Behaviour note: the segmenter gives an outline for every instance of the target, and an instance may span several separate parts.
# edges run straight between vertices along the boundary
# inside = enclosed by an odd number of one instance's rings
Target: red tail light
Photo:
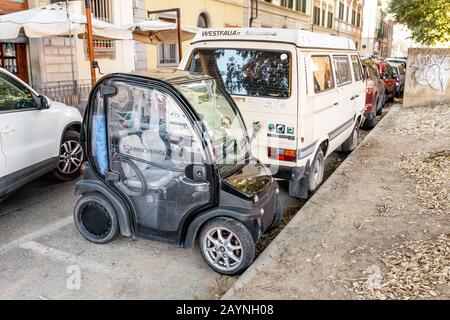
[[[367,93],[371,94],[373,91],[375,86],[375,82],[372,80],[368,80],[367,82],[366,89],[366,93]]]
[[[297,151],[295,150],[284,149],[272,148],[268,147],[268,157],[271,159],[279,160],[281,161],[285,161],[296,162],[297,158]]]
[[[80,170],[80,176],[83,176],[86,166],[87,168],[88,162],[86,161],[81,165]]]

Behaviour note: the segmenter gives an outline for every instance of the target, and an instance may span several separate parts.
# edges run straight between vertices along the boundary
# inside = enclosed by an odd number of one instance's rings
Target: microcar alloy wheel
[[[58,165],[53,175],[58,179],[62,181],[66,181],[71,180],[79,176],[81,167],[84,161],[84,157],[85,157],[83,148],[79,140],[80,136],[78,132],[72,131],[68,131],[64,136],[61,143],[59,156]]]
[[[203,229],[200,238],[200,247],[202,255],[211,268],[220,273],[228,275],[233,275],[241,273],[252,263],[255,253],[255,245],[252,236],[246,227],[236,220],[229,218],[217,218],[208,222]]]
[[[74,216],[75,223],[80,233],[89,241],[99,244],[103,244],[109,242],[115,238],[116,238],[119,232],[118,222],[115,210],[106,198],[99,194],[94,193],[92,194],[83,195],[78,201],[75,207]]]

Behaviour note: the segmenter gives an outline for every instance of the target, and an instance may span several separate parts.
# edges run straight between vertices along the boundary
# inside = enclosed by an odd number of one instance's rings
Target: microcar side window
[[[314,89],[315,93],[319,93],[331,89],[335,87],[333,74],[331,64],[331,60],[329,56],[312,56],[312,65],[314,85]]]
[[[143,173],[155,166],[171,171],[183,172],[186,166],[193,163],[203,164],[204,158],[200,144],[185,114],[171,96],[159,90],[122,82],[117,82],[113,84],[117,90],[117,94],[108,98],[108,128],[111,138],[110,155],[112,159],[117,155],[124,155],[134,159],[135,164]],[[133,176],[135,169],[126,164],[121,164],[120,170],[125,177]]]
[[[187,70],[212,76],[229,94],[234,95],[257,97],[288,98],[291,93],[291,77],[292,61],[290,52],[284,51],[274,51],[250,49],[201,49],[194,52],[191,57]]]
[[[92,115],[92,127],[91,134],[92,138],[91,143],[91,155],[95,162],[97,170],[103,175],[107,175],[106,174],[109,168],[108,141],[106,127],[107,129],[104,103],[104,99],[100,93],[100,90],[97,90],[95,94],[94,107]]]
[[[347,56],[333,56],[334,63],[335,63],[337,82],[338,86],[344,85],[352,82],[352,78],[349,60]]]

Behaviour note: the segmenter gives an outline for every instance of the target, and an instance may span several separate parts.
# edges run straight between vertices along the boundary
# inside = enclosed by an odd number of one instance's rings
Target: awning
[[[178,40],[177,24],[158,20],[146,20],[139,22],[122,26],[133,33],[133,39],[139,42],[151,44],[168,43],[176,43]],[[183,25],[181,27],[181,41],[191,40],[196,34],[198,32],[199,28]]]
[[[22,29],[28,38],[37,38],[74,35],[83,36],[86,32],[86,16],[82,14],[69,10],[69,19],[65,5],[58,3],[50,5],[17,12],[0,16],[0,40],[11,39],[17,38]],[[93,34],[96,39],[119,40],[128,40],[132,39],[132,35],[131,31],[125,28],[96,19],[92,17],[92,26]]]

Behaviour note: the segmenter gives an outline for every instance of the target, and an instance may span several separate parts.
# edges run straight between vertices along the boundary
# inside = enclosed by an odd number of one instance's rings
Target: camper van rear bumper
[[[273,176],[280,179],[298,181],[305,176],[306,168],[306,166],[296,167],[283,166],[275,165],[266,165],[271,171]]]

